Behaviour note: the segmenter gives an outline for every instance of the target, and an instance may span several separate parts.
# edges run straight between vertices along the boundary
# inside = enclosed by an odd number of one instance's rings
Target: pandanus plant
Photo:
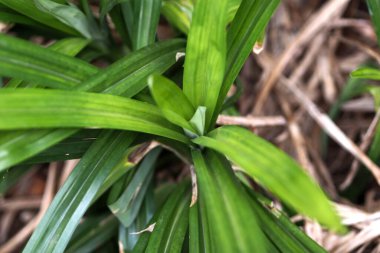
[[[0,75],[10,79],[0,90],[0,165],[5,183],[17,178],[33,164],[80,158],[79,162],[60,189],[25,247],[23,252],[109,252],[113,249],[128,252],[322,252],[325,251],[291,223],[285,213],[273,207],[268,196],[275,196],[290,210],[307,216],[336,231],[343,231],[338,217],[325,194],[294,160],[265,140],[239,126],[216,126],[216,118],[223,112],[229,91],[256,42],[260,39],[280,0],[196,0],[148,0],[100,1],[99,10],[95,16],[88,1],[82,0],[76,5],[65,1],[39,0],[0,0],[1,7],[0,20],[16,24],[13,29],[18,34],[27,36],[25,26],[33,34],[58,39],[46,48],[8,35],[0,35]],[[167,151],[161,152],[163,146],[186,163],[187,174],[175,183],[155,180],[155,167],[163,158],[175,160]],[[161,12],[177,32],[178,37],[156,42],[156,33]],[[99,60],[112,63],[103,69],[96,66]],[[140,156],[137,163],[132,157]]]

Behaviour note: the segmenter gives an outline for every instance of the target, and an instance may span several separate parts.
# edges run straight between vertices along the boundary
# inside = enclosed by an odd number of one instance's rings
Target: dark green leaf
[[[211,238],[210,252],[265,252],[266,242],[256,220],[254,212],[250,205],[248,196],[235,177],[227,160],[213,151],[207,150],[204,156],[200,151],[192,151],[197,178],[198,192],[198,199],[201,216],[206,215],[202,220],[202,226],[208,226],[208,234],[205,239]]]
[[[73,236],[73,238],[70,242],[67,249],[66,248],[65,253],[76,253],[95,252],[97,248],[106,242],[110,239],[116,234],[118,225],[117,219],[111,215],[105,217],[91,217],[84,220],[78,227]]]
[[[141,206],[148,187],[151,183],[154,171],[154,165],[156,161],[161,150],[158,148],[152,151],[146,156],[142,162],[138,167],[136,172],[131,180],[128,184],[124,191],[118,199],[114,202],[108,205],[110,209],[113,213],[125,227],[129,227],[135,219]]]
[[[104,131],[81,160],[57,194],[37,228],[28,242],[23,252],[63,252],[81,218],[95,197],[113,167],[117,166],[120,162],[124,160],[129,146],[136,136],[132,133],[113,131]]]
[[[203,136],[194,140],[195,143],[214,149],[224,154],[241,168],[245,172],[298,211],[311,217],[315,218],[323,224],[335,230],[343,230],[340,220],[332,206],[323,192],[319,187],[299,166],[296,162],[270,143],[258,137],[249,131],[240,127],[232,126],[224,126],[213,131],[207,136]]]
[[[49,0],[34,0],[34,4],[38,9],[47,14],[52,16],[68,26],[74,29],[84,36],[85,38],[89,39],[93,39],[99,36],[99,32],[96,27],[93,27],[88,21],[84,13],[79,10],[75,5],[69,5],[57,3],[53,1]]]
[[[0,3],[26,16],[43,24],[72,35],[78,35],[77,31],[63,23],[49,14],[42,11],[36,7],[34,1],[30,0],[11,0],[13,1],[5,0],[0,0]]]
[[[367,3],[370,15],[371,15],[372,22],[377,36],[378,43],[380,46],[380,2],[377,0],[367,0]]]
[[[162,73],[165,71],[176,62],[175,54],[184,50],[184,40],[170,40],[155,44],[137,51],[118,61],[80,85],[77,90],[85,91],[102,92],[117,95],[122,95],[127,97],[131,97],[135,95],[147,86],[147,77],[154,73]]]

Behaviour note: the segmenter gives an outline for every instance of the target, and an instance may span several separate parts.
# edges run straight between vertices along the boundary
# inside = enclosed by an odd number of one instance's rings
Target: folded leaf
[[[150,44],[154,42],[160,15],[161,4],[161,0],[135,0],[134,7],[134,21],[135,19],[133,30],[133,37],[132,35],[133,40],[134,50],[137,50]]]
[[[333,229],[342,231],[342,227],[340,220],[332,206],[323,192],[319,187],[299,166],[296,162],[274,146],[268,142],[258,137],[249,131],[240,127],[232,126],[225,126],[210,132],[208,136],[203,136],[193,140],[196,144],[214,149],[226,155],[233,162],[239,166],[242,170],[299,212],[316,219],[323,224]]]
[[[198,206],[202,221],[202,227],[206,227],[209,234],[203,235],[206,242],[211,239],[211,245],[205,245],[210,248],[210,252],[244,252],[248,253],[253,252],[265,252],[267,242],[258,225],[255,214],[249,203],[249,199],[247,194],[235,177],[229,164],[225,158],[211,150],[207,150],[203,156],[200,151],[192,151],[197,178],[198,192]]]
[[[148,253],[158,253],[177,252],[181,252],[188,226],[188,216],[190,200],[189,182],[184,182],[178,186],[170,195],[160,210],[160,211],[155,214],[150,223],[153,229],[153,232],[145,232],[141,234],[140,238],[132,252],[137,253],[143,252]]]
[[[108,205],[110,209],[113,213],[125,227],[129,227],[135,219],[140,209],[143,200],[147,190],[152,180],[154,171],[154,165],[156,161],[161,150],[158,148],[153,150],[148,154],[137,168],[137,170],[133,177],[126,187],[124,191],[118,199],[114,202]]]
[[[230,26],[227,33],[227,47],[226,70],[223,83],[219,95],[217,107],[213,115],[212,122],[213,124],[216,120],[218,115],[219,114],[226,96],[232,84],[237,77],[245,62],[252,50],[255,43],[260,37],[281,0],[268,0],[264,1],[258,0],[242,0],[242,1],[233,21]]]
[[[179,87],[175,83],[168,79],[162,76],[158,75],[151,75],[148,81],[150,90],[153,97],[158,106],[162,111],[164,115],[169,121],[182,127],[189,130],[193,130],[188,121],[194,116],[195,109]]]
[[[158,109],[152,105],[135,100],[104,94],[98,94],[81,92],[35,89],[1,89],[0,94],[0,130],[43,128],[83,127],[88,128],[104,128],[137,131],[171,138],[186,143],[187,139],[176,127],[164,119]]]

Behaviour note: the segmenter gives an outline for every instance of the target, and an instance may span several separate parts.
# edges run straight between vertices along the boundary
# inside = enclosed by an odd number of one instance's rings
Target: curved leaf
[[[88,77],[98,72],[97,68],[79,59],[73,57],[67,56],[49,49],[43,48],[32,43],[15,38],[6,35],[0,34],[0,74],[4,76],[20,79],[33,82],[55,88],[61,88],[63,89],[72,88],[82,82]]]
[[[295,161],[271,144],[253,134],[249,131],[240,127],[232,126],[225,126],[210,132],[208,136],[203,136],[194,140],[195,143],[214,149],[226,155],[233,162],[240,166],[242,170],[299,212],[314,218],[334,230],[342,230],[343,229],[339,218],[324,193],[319,187],[299,166]]]
[[[137,131],[166,137],[187,143],[187,138],[178,131],[174,126],[164,119],[157,108],[149,104],[130,99],[104,94],[95,94],[91,93],[36,89],[2,89],[0,92],[0,130],[20,129],[43,128],[81,127],[104,128],[127,130]]]

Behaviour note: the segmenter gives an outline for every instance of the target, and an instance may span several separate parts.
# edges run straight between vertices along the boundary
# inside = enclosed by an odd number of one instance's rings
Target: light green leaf
[[[186,34],[188,34],[190,27],[193,11],[194,5],[192,0],[163,0],[161,9],[162,13],[168,21],[181,31]]]
[[[299,166],[296,162],[274,146],[268,142],[258,137],[249,131],[240,127],[232,126],[224,126],[213,131],[207,136],[200,137],[194,140],[194,143],[214,149],[226,155],[231,161],[240,166],[242,170],[299,212],[316,219],[323,224],[334,230],[344,231],[343,230],[340,220],[328,199],[319,187]]]
[[[195,6],[193,17],[187,43],[184,74],[184,82],[183,89],[185,94],[192,103],[194,107],[203,106],[207,107],[206,129],[208,129],[218,98],[224,75],[226,51],[227,0],[197,0]]]
[[[232,169],[227,160],[223,157],[211,150],[207,150],[204,155],[199,151],[192,152],[197,179],[198,191],[198,207],[202,216],[205,215],[205,218],[202,217],[202,226],[206,226],[209,234],[204,236],[211,239],[210,252],[240,252],[244,253],[257,252],[265,252],[266,244],[265,238],[260,229],[256,220],[254,212],[250,205],[248,196],[233,174]],[[251,238],[254,234],[254,240]]]
[[[43,128],[58,128],[67,127],[78,128],[82,127],[91,128],[106,128],[137,131],[171,138],[185,143],[188,142],[187,138],[178,131],[174,126],[164,119],[157,108],[149,104],[134,100],[105,94],[98,94],[81,92],[35,89],[1,89],[0,94],[0,130]]]
[[[168,79],[162,76],[158,75],[153,75],[149,78],[148,82],[151,93],[155,101],[159,107],[162,111],[163,115],[171,122],[182,127],[191,131],[194,131],[188,121],[189,121],[194,114],[195,110],[190,102],[179,87],[175,83]]]
[[[351,76],[355,78],[368,79],[376,80],[380,80],[380,70],[374,68],[368,67],[361,67],[351,72]]]
[[[154,42],[160,15],[161,0],[134,0],[134,15],[133,40],[134,50],[137,50],[150,44]]]
[[[204,135],[205,131],[206,123],[206,118],[207,108],[202,106],[199,106],[193,116],[190,120],[190,123],[195,130],[196,130],[197,134],[201,136]]]

